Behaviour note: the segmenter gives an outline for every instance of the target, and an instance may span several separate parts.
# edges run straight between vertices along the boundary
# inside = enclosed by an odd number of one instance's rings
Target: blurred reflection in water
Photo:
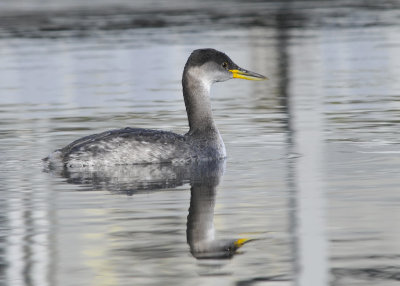
[[[209,162],[207,168],[202,168],[200,172],[196,172],[196,177],[191,179],[191,195],[189,212],[187,226],[187,240],[193,256],[199,259],[222,258],[231,258],[238,248],[250,240],[245,238],[237,239],[225,239],[221,240],[215,239],[214,220],[214,216],[215,198],[219,182],[224,170],[224,161],[218,162]]]
[[[186,165],[158,164],[142,165],[132,165],[104,166],[89,170],[84,168],[63,168],[58,170],[54,169],[44,171],[60,176],[65,177],[69,183],[78,184],[84,184],[92,190],[104,190],[132,195],[143,193],[148,193],[168,188],[174,188],[189,182],[191,186],[191,195],[189,212],[187,224],[187,239],[192,255],[198,259],[225,258],[231,258],[241,246],[251,240],[246,238],[234,239],[223,239],[219,240],[215,239],[214,222],[213,223],[214,216],[215,198],[218,185],[225,169],[225,160],[217,160],[215,161],[196,162]]]

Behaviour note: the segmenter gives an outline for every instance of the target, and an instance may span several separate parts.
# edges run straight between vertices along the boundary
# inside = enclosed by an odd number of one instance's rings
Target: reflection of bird
[[[45,168],[44,171],[49,172],[55,175],[66,178],[68,183],[74,184],[85,185],[81,190],[106,190],[111,192],[124,193],[131,195],[144,192],[149,193],[177,187],[185,184],[202,180],[203,176],[210,177],[215,172],[223,172],[223,166],[225,159],[220,160],[196,161],[181,165],[167,164],[124,165],[110,166],[99,166],[95,168],[71,168],[51,169]]]
[[[210,100],[210,88],[213,83],[224,81],[234,78],[239,78],[251,80],[263,80],[267,77],[240,68],[224,53],[211,49],[200,49],[192,52],[185,66],[182,79],[183,93],[190,129],[185,135],[180,135],[170,132],[145,129],[129,128],[109,131],[84,137],[75,141],[45,158],[51,165],[73,167],[126,164],[157,163],[170,162],[174,163],[221,158],[226,156],[224,144],[212,116]]]
[[[237,239],[223,239],[217,240],[214,236],[214,212],[216,188],[223,173],[222,164],[213,164],[196,179],[191,181],[191,196],[187,226],[187,239],[192,255],[198,259],[225,258],[231,258],[242,245],[251,240],[245,238]]]
[[[219,160],[197,161],[182,165],[164,164],[133,165],[105,166],[100,167],[95,170],[80,168],[70,168],[45,170],[66,178],[69,183],[86,185],[90,188],[82,188],[82,190],[107,190],[111,192],[124,193],[128,195],[133,195],[144,192],[149,193],[164,190],[188,183],[191,185],[191,195],[186,234],[191,253],[195,258],[200,259],[212,258],[217,259],[231,258],[241,246],[251,240],[246,238],[232,239],[215,239],[214,234],[214,212],[216,189],[223,174],[225,169],[225,159]]]

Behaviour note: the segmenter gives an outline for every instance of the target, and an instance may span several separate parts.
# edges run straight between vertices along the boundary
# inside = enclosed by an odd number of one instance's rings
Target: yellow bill
[[[260,74],[242,69],[231,69],[233,70],[228,70],[233,73],[233,78],[237,78],[249,80],[259,80],[257,81],[264,80],[268,80],[268,78]]]

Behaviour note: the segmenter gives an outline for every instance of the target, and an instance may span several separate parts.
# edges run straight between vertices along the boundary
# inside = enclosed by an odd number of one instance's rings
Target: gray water
[[[60,1],[9,1],[0,5],[0,285],[302,285],[398,285],[400,278],[400,178],[400,4],[396,1],[222,2],[137,1],[100,2]],[[228,158],[216,166],[192,166],[174,169],[169,166],[123,166],[83,173],[58,173],[45,171],[40,158],[82,136],[127,126],[163,129],[185,134],[187,123],[180,82],[183,67],[190,52],[198,47],[211,47],[224,51],[240,66],[268,76],[266,83],[236,80],[216,84],[211,91],[215,119],[226,145]],[[243,238],[252,239],[228,258],[210,251],[210,259],[202,259],[194,250],[197,235],[208,235],[213,242]]]

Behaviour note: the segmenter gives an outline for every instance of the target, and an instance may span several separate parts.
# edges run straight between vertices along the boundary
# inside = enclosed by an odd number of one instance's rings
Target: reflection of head
[[[191,198],[187,226],[187,239],[192,255],[198,259],[217,258],[230,258],[237,252],[235,251],[248,241],[248,239],[232,239],[216,240],[214,236],[214,212],[216,188],[223,173],[222,164],[213,164],[207,169],[203,169],[201,173],[197,173],[198,177],[193,181],[191,181]]]
[[[190,245],[192,254],[195,258],[200,259],[225,259],[233,257],[238,249],[246,243],[250,239],[225,239],[221,240],[214,240],[204,241],[206,240],[194,242]]]

